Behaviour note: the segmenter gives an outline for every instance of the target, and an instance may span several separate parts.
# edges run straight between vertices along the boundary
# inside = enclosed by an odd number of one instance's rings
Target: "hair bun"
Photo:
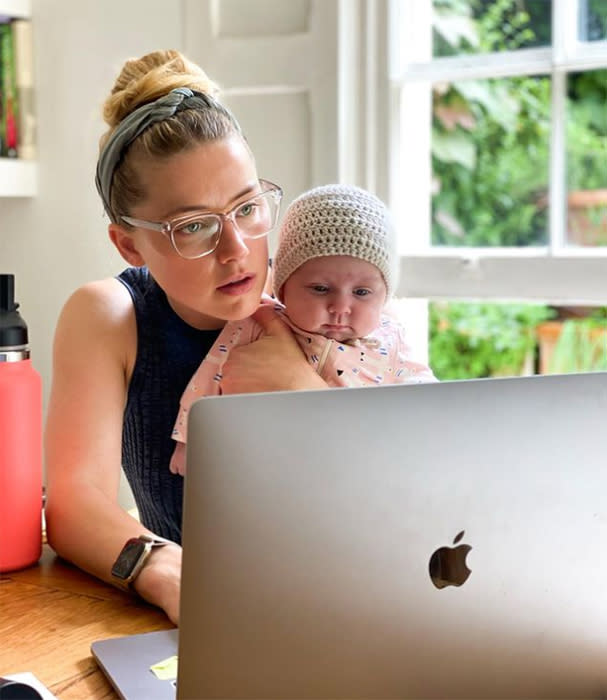
[[[141,57],[127,60],[115,82],[111,94],[105,102],[103,108],[103,118],[112,129],[139,106],[155,100],[175,88],[186,87],[217,97],[220,89],[206,74],[202,69],[178,51],[169,49],[152,52]]]

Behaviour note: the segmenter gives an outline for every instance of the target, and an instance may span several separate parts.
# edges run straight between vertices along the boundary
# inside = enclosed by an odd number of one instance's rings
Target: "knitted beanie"
[[[326,256],[352,256],[366,261],[379,268],[386,285],[388,299],[394,291],[397,283],[397,262],[395,234],[388,211],[383,202],[369,192],[354,186],[333,184],[317,187],[306,192],[294,200],[287,209],[279,233],[278,248],[272,262],[274,295],[280,300],[284,283],[300,266],[310,259]]]

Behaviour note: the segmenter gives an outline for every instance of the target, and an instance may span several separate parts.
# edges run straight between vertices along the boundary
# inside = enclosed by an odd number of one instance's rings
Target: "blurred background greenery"
[[[607,306],[598,308],[574,307],[558,309],[549,305],[527,304],[459,302],[434,302],[429,304],[430,333],[429,362],[439,380],[450,380],[499,376],[597,371],[607,371]]]

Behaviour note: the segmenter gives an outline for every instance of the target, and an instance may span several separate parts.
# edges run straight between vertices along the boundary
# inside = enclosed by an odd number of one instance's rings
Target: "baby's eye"
[[[315,293],[322,294],[326,294],[329,290],[328,286],[319,284],[315,284],[317,285],[313,285],[310,287]]]
[[[354,290],[354,292],[353,292],[355,296],[364,297],[370,294],[371,294],[371,290],[364,288],[359,288]]]

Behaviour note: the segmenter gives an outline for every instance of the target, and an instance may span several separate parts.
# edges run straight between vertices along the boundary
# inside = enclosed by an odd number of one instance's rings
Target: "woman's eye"
[[[247,202],[239,208],[237,216],[242,217],[246,217],[251,216],[255,209],[257,205],[253,202]]]
[[[192,221],[182,226],[176,230],[176,234],[184,236],[201,235],[210,236],[217,232],[218,224],[216,220],[206,220],[202,219],[198,220]]]

